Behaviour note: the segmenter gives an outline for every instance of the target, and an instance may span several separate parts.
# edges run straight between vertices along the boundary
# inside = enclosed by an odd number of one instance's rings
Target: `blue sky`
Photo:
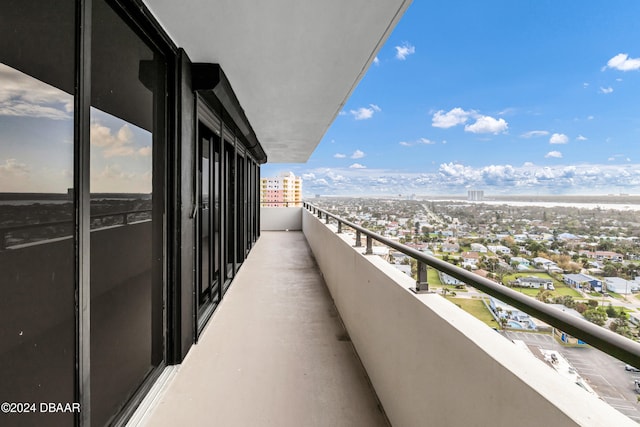
[[[307,163],[262,165],[262,177],[289,170],[304,178],[304,195],[465,194],[468,189],[484,190],[487,194],[575,194],[640,193],[640,2],[634,0],[606,2],[594,1],[520,1],[492,0],[480,2],[462,0],[442,2],[414,1]]]

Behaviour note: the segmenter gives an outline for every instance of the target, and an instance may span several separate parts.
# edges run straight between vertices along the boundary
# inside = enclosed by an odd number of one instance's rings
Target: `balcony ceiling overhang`
[[[282,0],[257,1],[253,0],[192,0],[185,2],[170,0],[143,0],[147,6],[174,42],[185,50],[193,62],[219,63],[226,74],[270,162],[306,162],[317,145],[409,5],[412,0],[330,0],[316,1]]]

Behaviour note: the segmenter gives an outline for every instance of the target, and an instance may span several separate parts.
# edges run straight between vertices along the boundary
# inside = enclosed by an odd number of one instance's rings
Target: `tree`
[[[530,239],[530,240],[527,241],[525,245],[526,249],[532,253],[534,257],[538,256],[540,252],[544,252],[545,251],[545,247],[542,243]]]
[[[614,322],[611,323],[610,328],[613,331],[619,334],[628,338],[632,338],[633,334],[632,335],[631,329],[628,322],[628,314],[621,310],[619,315]]]
[[[593,309],[592,307],[584,312],[583,315],[585,319],[597,325],[602,326],[606,323],[607,317],[606,311],[601,307]]]
[[[597,246],[597,249],[601,251],[611,251],[613,248],[613,242],[610,240],[600,240],[600,241]]]
[[[508,319],[505,317],[501,317],[500,320],[500,322],[502,329],[506,329],[506,327],[508,323]]]
[[[618,311],[613,307],[611,303],[610,302],[608,306],[606,309],[607,316],[610,318],[614,318],[618,317]]]
[[[607,262],[604,267],[603,271],[603,275],[606,277],[615,277],[618,275],[618,271],[616,266],[610,262]]]
[[[536,294],[536,299],[545,303],[550,303],[552,300],[552,293],[549,291],[541,288],[537,295]]]

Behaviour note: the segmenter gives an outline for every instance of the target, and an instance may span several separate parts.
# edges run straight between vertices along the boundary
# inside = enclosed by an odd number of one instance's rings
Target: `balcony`
[[[180,366],[173,368],[160,390],[145,401],[130,424],[151,426],[204,425],[214,420],[220,426],[373,426],[390,424],[394,426],[461,426],[465,425],[490,426],[621,426],[637,424],[601,400],[556,373],[552,368],[437,294],[413,294],[414,281],[377,256],[364,254],[365,248],[354,247],[354,239],[303,208],[261,208],[262,234],[198,343]]]

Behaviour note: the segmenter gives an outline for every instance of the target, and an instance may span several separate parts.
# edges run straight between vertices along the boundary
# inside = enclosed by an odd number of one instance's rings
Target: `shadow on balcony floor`
[[[201,426],[205,425],[230,426],[384,426],[388,425],[341,322],[306,240],[302,232],[263,232],[197,345],[190,352],[146,419],[145,426]]]

